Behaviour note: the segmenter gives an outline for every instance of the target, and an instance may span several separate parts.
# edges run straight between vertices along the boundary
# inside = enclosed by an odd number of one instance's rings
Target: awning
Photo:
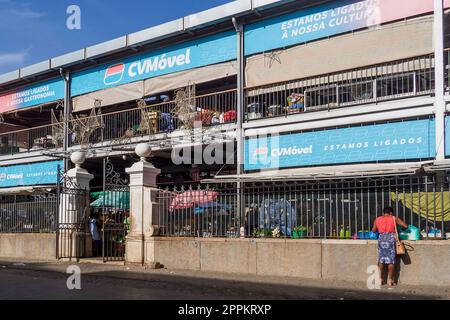
[[[94,194],[100,196],[95,201],[90,204],[91,207],[97,208],[101,208],[105,207],[113,209],[122,210],[129,210],[130,206],[130,192],[126,191],[108,191]]]
[[[198,84],[223,78],[237,74],[236,61],[232,61],[178,72],[127,84],[78,96],[73,98],[73,110],[76,112],[92,109],[96,100],[102,100],[101,106],[106,106],[136,100],[157,93],[161,93],[185,87],[189,84]]]
[[[11,110],[3,112],[0,112],[0,114],[6,115],[11,114],[15,114],[18,112],[28,111],[33,110],[42,109],[50,106],[54,106],[62,99],[58,99],[53,101],[35,105],[18,109]]]
[[[445,171],[450,170],[450,159],[447,159],[443,160],[438,160],[434,161],[431,165],[425,167],[424,169],[427,173],[428,172]]]
[[[251,87],[310,77],[325,74],[383,63],[387,61],[392,61],[429,54],[433,51],[432,37],[433,23],[432,17],[426,17],[398,24],[382,26],[378,28],[340,36],[311,43],[303,44],[283,50],[276,50],[275,52],[259,54],[248,58],[246,68],[246,86]]]
[[[75,97],[72,99],[74,112],[92,109],[96,100],[102,100],[101,106],[105,106],[131,101],[142,98],[144,95],[144,80],[135,82],[107,89],[98,91]]]
[[[24,195],[39,194],[43,194],[48,193],[56,189],[56,187],[54,186],[19,186],[21,187],[1,188],[0,191],[0,196],[3,195]]]
[[[402,60],[380,65],[371,66],[354,70],[344,71],[336,75],[327,76],[329,75],[315,77],[313,81],[316,85],[318,90],[329,87],[329,83],[336,83],[341,82],[340,86],[346,87],[350,85],[346,81],[361,79],[365,79],[369,77],[375,78],[375,76],[380,79],[399,73],[405,78],[408,73],[411,77],[415,71],[431,69],[434,67],[434,58],[430,56],[429,58],[424,58],[424,55],[416,58]],[[312,78],[307,78],[303,79],[290,81],[288,83],[282,82],[278,84],[261,86],[254,89],[250,89],[246,92],[250,97],[264,94],[273,93],[280,91],[294,90],[300,88],[307,88],[311,86]],[[372,82],[372,80],[362,80],[361,84],[364,83]]]
[[[304,168],[287,169],[266,171],[254,173],[250,173],[239,175],[217,176],[213,179],[203,180],[202,183],[239,182],[288,181],[311,180],[321,180],[366,177],[371,177],[393,175],[397,175],[414,174],[421,171],[425,165],[431,164],[434,161],[426,161],[424,162],[392,163],[372,164],[341,165],[337,166],[310,167]]]
[[[158,93],[165,92],[185,87],[192,83],[198,84],[207,82],[232,76],[237,74],[237,66],[235,61],[222,63],[208,66],[179,72],[148,79],[144,81],[144,90],[145,96],[147,96]]]

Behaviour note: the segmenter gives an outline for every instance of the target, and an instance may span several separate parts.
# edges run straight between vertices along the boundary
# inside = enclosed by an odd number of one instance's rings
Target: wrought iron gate
[[[89,212],[89,197],[88,190],[82,188],[65,173],[58,169],[58,175],[57,198],[58,203],[56,247],[56,251],[57,259],[77,259],[85,257],[90,254],[89,245],[86,235],[88,232],[87,227]]]
[[[113,164],[110,160],[106,158],[103,164],[104,171],[103,178],[103,197],[102,220],[102,240],[103,238],[102,251],[103,261],[123,261],[125,256],[125,246],[126,236],[129,228],[130,220],[129,214],[130,200],[130,195],[128,181],[121,172],[116,172]]]

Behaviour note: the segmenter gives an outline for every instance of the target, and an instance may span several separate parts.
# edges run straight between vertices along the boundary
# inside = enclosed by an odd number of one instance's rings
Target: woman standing
[[[375,219],[372,231],[374,233],[379,232],[380,235],[378,241],[378,256],[379,254],[378,264],[380,271],[381,284],[384,284],[384,280],[383,276],[385,267],[386,264],[388,267],[388,278],[387,282],[389,286],[395,286],[394,277],[396,258],[396,224],[406,228],[408,227],[400,218],[393,216],[393,207],[386,207],[383,211],[383,215]]]

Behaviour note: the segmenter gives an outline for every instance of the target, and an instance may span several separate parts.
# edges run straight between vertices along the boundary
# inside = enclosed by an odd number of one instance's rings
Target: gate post
[[[59,254],[61,258],[76,258],[92,256],[92,238],[90,232],[86,228],[89,211],[89,199],[90,181],[95,177],[80,166],[85,161],[85,154],[82,152],[74,152],[71,156],[71,161],[77,166],[67,172],[62,182],[64,192],[60,193],[60,204],[58,222],[62,232],[58,240]]]
[[[159,234],[158,219],[159,208],[157,198],[158,191],[156,183],[157,176],[160,174],[161,170],[156,168],[150,163],[146,161],[145,157],[149,156],[151,152],[150,147],[146,144],[141,144],[136,147],[136,154],[141,157],[141,161],[136,163],[125,171],[130,175],[130,212],[131,224],[128,236],[126,241],[125,262],[139,264],[143,265],[155,263],[154,258],[154,248],[152,238]]]

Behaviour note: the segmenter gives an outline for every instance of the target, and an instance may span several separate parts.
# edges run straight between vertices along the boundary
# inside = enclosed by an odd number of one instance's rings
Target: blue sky
[[[137,31],[193,13],[226,3],[231,0],[97,0],[0,0],[0,74],[4,73],[63,54],[118,37],[125,34]],[[73,4],[81,7],[81,30],[67,30],[66,25],[67,15],[66,10],[68,6]]]

